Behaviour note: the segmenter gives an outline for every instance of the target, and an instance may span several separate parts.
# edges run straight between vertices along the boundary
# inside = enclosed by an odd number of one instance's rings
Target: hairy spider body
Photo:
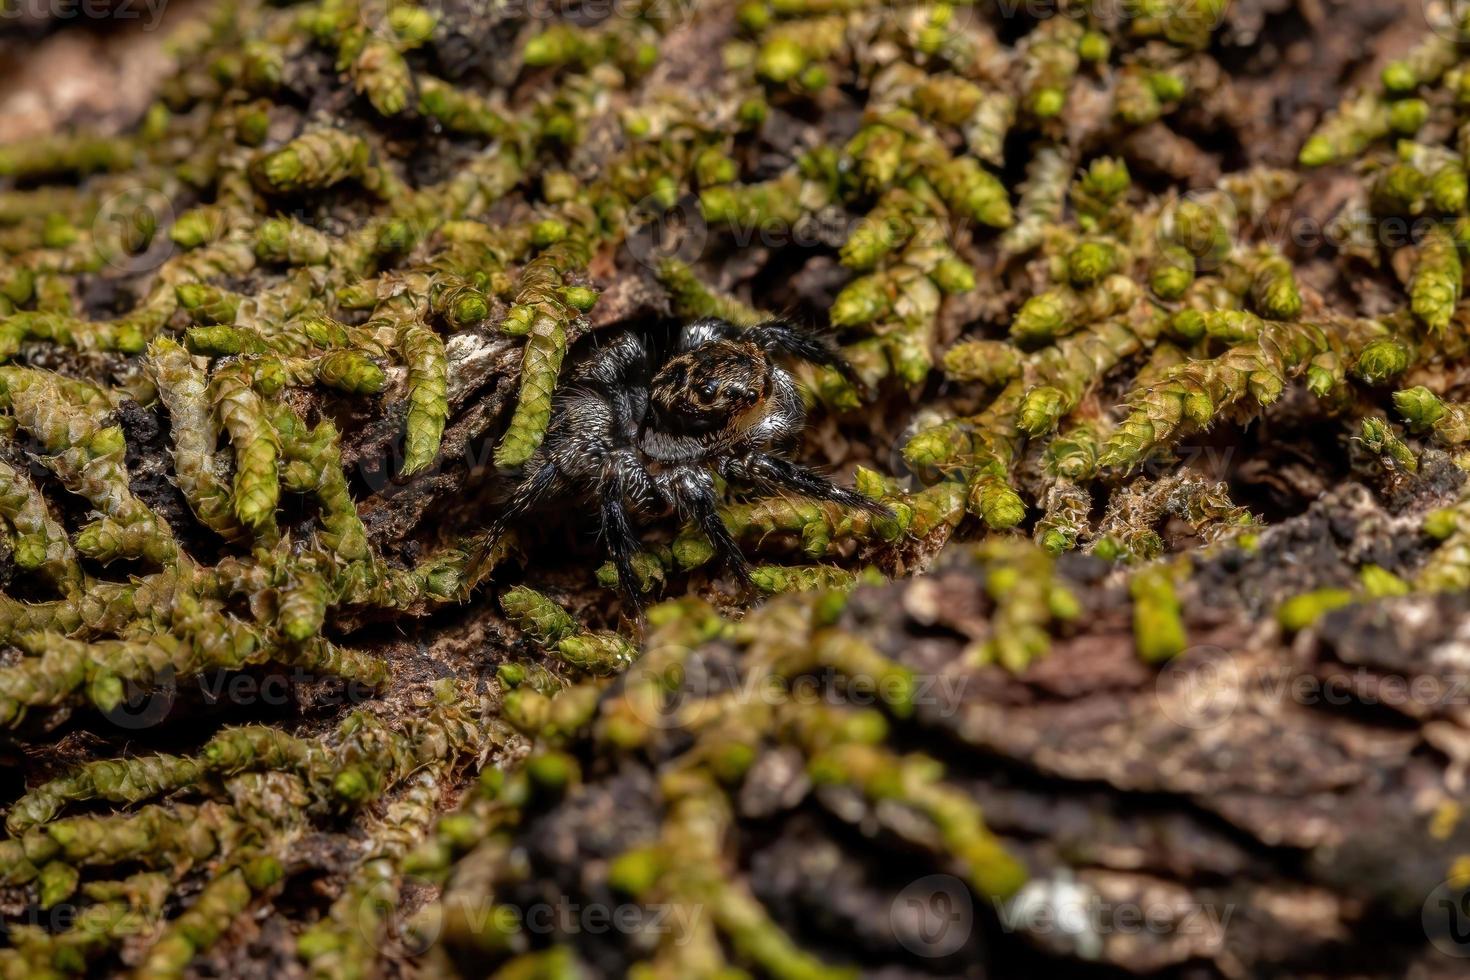
[[[776,320],[745,329],[720,319],[706,317],[663,336],[627,332],[601,347],[576,369],[557,395],[545,441],[526,466],[525,475],[483,540],[491,543],[518,518],[558,501],[577,499],[597,504],[604,538],[625,595],[636,602],[637,588],[631,560],[640,547],[632,517],[655,517],[677,512],[700,527],[730,570],[748,587],[750,566],[719,516],[716,475],[766,494],[790,492],[883,513],[884,507],[790,460],[806,421],[798,383],[776,360],[790,357],[849,371],[832,342]]]

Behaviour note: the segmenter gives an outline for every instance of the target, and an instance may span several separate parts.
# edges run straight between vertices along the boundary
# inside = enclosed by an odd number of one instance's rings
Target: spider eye
[[[697,387],[697,394],[706,401],[711,400],[716,396],[718,389],[716,385],[712,382],[705,382]]]

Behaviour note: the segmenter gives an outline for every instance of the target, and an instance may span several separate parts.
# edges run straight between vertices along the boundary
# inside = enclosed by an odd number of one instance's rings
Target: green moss
[[[1165,661],[1183,652],[1189,643],[1182,617],[1182,608],[1176,593],[1173,577],[1170,570],[1160,565],[1140,571],[1130,581],[1130,591],[1134,601],[1133,618],[1135,645],[1139,657],[1150,664]]]
[[[748,890],[729,854],[700,841],[733,831],[732,797],[773,749],[854,805],[899,808],[918,859],[961,873],[985,896],[1012,894],[1025,873],[931,759],[894,754],[887,730],[920,712],[919,682],[894,650],[850,625],[857,584],[920,571],[949,537],[983,537],[983,630],[970,661],[1023,672],[1087,619],[1091,600],[1058,577],[1052,557],[1074,549],[1126,564],[1137,653],[1159,663],[1187,649],[1190,587],[1166,556],[1182,536],[1263,548],[1256,520],[1217,483],[1182,476],[1193,441],[1228,445],[1298,384],[1290,416],[1343,427],[1346,465],[1376,453],[1399,488],[1470,438],[1470,414],[1448,385],[1459,359],[1467,180],[1459,146],[1439,145],[1468,88],[1455,45],[1430,36],[1327,116],[1299,151],[1302,166],[1340,165],[1371,209],[1341,253],[1397,274],[1363,319],[1259,234],[1298,176],[1261,168],[1163,197],[1099,145],[1145,163],[1177,118],[1222,97],[1210,48],[1218,0],[1149,6],[1125,24],[1045,16],[995,34],[992,11],[846,0],[700,4],[691,22],[721,38],[719,83],[672,92],[656,67],[670,22],[650,7],[598,24],[505,19],[508,75],[437,78],[461,15],[398,2],[378,11],[328,0],[284,7],[248,3],[193,27],[158,103],[124,135],[60,134],[0,148],[0,537],[13,576],[0,599],[0,639],[21,651],[0,669],[0,724],[43,742],[67,715],[100,726],[187,682],[299,671],[364,686],[356,710],[325,704],[294,734],[283,721],[224,729],[199,747],[167,717],[178,756],[117,750],[36,784],[10,808],[0,865],[19,902],[81,909],[79,925],[47,935],[18,923],[2,969],[22,975],[94,972],[119,954],[150,975],[179,975],[273,901],[303,835],[336,835],[342,893],[296,943],[305,970],[326,977],[366,971],[400,917],[400,873],[422,866],[444,887],[444,942],[481,953],[505,977],[576,970],[564,936],[529,954],[504,904],[472,916],[516,863],[505,857],[523,811],[561,805],[624,753],[657,772],[657,835],[612,861],[612,884],[633,896],[712,909],[704,926],[637,950],[645,976],[842,974],[801,948]],[[634,270],[622,248],[678,209],[697,227],[698,262],[661,261],[636,313],[758,322],[786,298],[744,259],[811,240],[838,258],[796,277],[803,319],[831,321],[861,385],[830,369],[801,372],[822,443],[864,429],[904,442],[901,462],[877,444],[854,452],[911,482],[861,469],[855,482],[892,516],[789,496],[731,501],[721,511],[770,603],[728,619],[689,599],[650,610],[652,638],[592,629],[595,600],[566,609],[526,587],[473,594],[513,545],[478,551],[435,518],[537,456],[572,344],[601,319],[623,320]],[[781,687],[817,675],[878,685],[871,711],[844,704],[787,714],[703,697],[666,741],[659,711],[704,643],[735,651],[742,680]],[[1461,501],[1425,517],[1426,562],[1392,572],[1366,564],[1356,592],[1329,589],[1288,601],[1279,616],[1288,631],[1351,599],[1470,586],[1470,520]],[[492,597],[526,640],[479,693],[464,680],[429,681],[420,648],[444,623],[412,619],[469,597],[477,630]],[[640,592],[704,588],[714,551],[701,531],[676,533],[633,559]],[[754,150],[791,119],[813,121],[786,163]],[[396,434],[403,444],[385,487],[367,470]],[[1413,242],[1389,243],[1386,222],[1424,218]],[[515,378],[474,376],[490,344]],[[830,141],[822,123],[840,105],[850,139]],[[173,243],[161,266],[131,264]],[[450,655],[429,673],[468,671]],[[467,781],[460,809],[437,816]]]
[[[1308,628],[1328,612],[1349,605],[1356,599],[1350,590],[1328,588],[1294,596],[1279,607],[1276,614],[1277,621],[1286,632],[1295,632]]]

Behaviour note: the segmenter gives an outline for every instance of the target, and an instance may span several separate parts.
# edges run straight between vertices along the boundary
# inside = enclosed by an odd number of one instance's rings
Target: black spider
[[[674,511],[697,524],[742,585],[750,586],[749,565],[717,512],[719,501],[714,474],[770,495],[786,491],[888,515],[887,508],[790,460],[806,421],[797,382],[775,359],[786,356],[851,372],[832,342],[777,320],[746,328],[715,318],[704,318],[662,336],[626,332],[590,355],[557,394],[546,437],[500,516],[481,539],[487,546],[527,512],[573,497],[598,504],[603,532],[624,593],[636,604],[636,582],[631,559],[640,547],[631,515],[658,516]]]

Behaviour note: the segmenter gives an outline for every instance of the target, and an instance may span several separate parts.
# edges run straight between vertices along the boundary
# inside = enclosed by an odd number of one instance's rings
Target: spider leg
[[[853,490],[838,485],[811,469],[780,457],[764,453],[752,453],[729,461],[725,468],[728,475],[743,480],[768,491],[791,491],[810,498],[830,501],[883,516],[893,516],[888,507]]]
[[[681,510],[700,527],[721,559],[744,588],[753,588],[749,564],[718,512],[718,498],[713,479],[703,471],[686,469],[676,477],[672,488],[675,499]]]
[[[495,523],[503,528],[512,520],[525,514],[538,502],[544,500],[559,480],[561,473],[554,462],[542,462],[533,473],[518,486]]]
[[[836,369],[850,379],[854,376],[852,367],[842,355],[835,341],[828,335],[803,329],[784,320],[769,320],[750,328],[744,332],[759,346],[771,353],[782,354]]]
[[[614,395],[645,380],[649,372],[649,352],[647,343],[638,335],[630,332],[619,336],[605,346],[598,349],[576,373],[577,379],[596,386],[605,393]]]
[[[703,318],[686,326],[681,341],[681,349],[689,349],[701,343],[717,339],[749,339],[769,354],[784,355],[835,369],[851,383],[860,388],[865,386],[832,338],[826,334],[805,329],[784,320],[772,319],[746,328],[717,318]]]
[[[512,521],[528,512],[537,502],[546,498],[560,481],[561,474],[555,464],[543,461],[530,475],[517,486],[503,510],[484,531],[474,537],[469,544],[462,589],[466,595],[487,576],[491,570],[488,564],[492,548],[506,532]]]
[[[651,483],[636,462],[620,454],[611,458],[605,467],[598,487],[602,529],[625,599],[636,612],[640,605],[638,583],[632,559],[640,547],[640,542],[631,524],[625,505],[625,499],[635,484]]]

